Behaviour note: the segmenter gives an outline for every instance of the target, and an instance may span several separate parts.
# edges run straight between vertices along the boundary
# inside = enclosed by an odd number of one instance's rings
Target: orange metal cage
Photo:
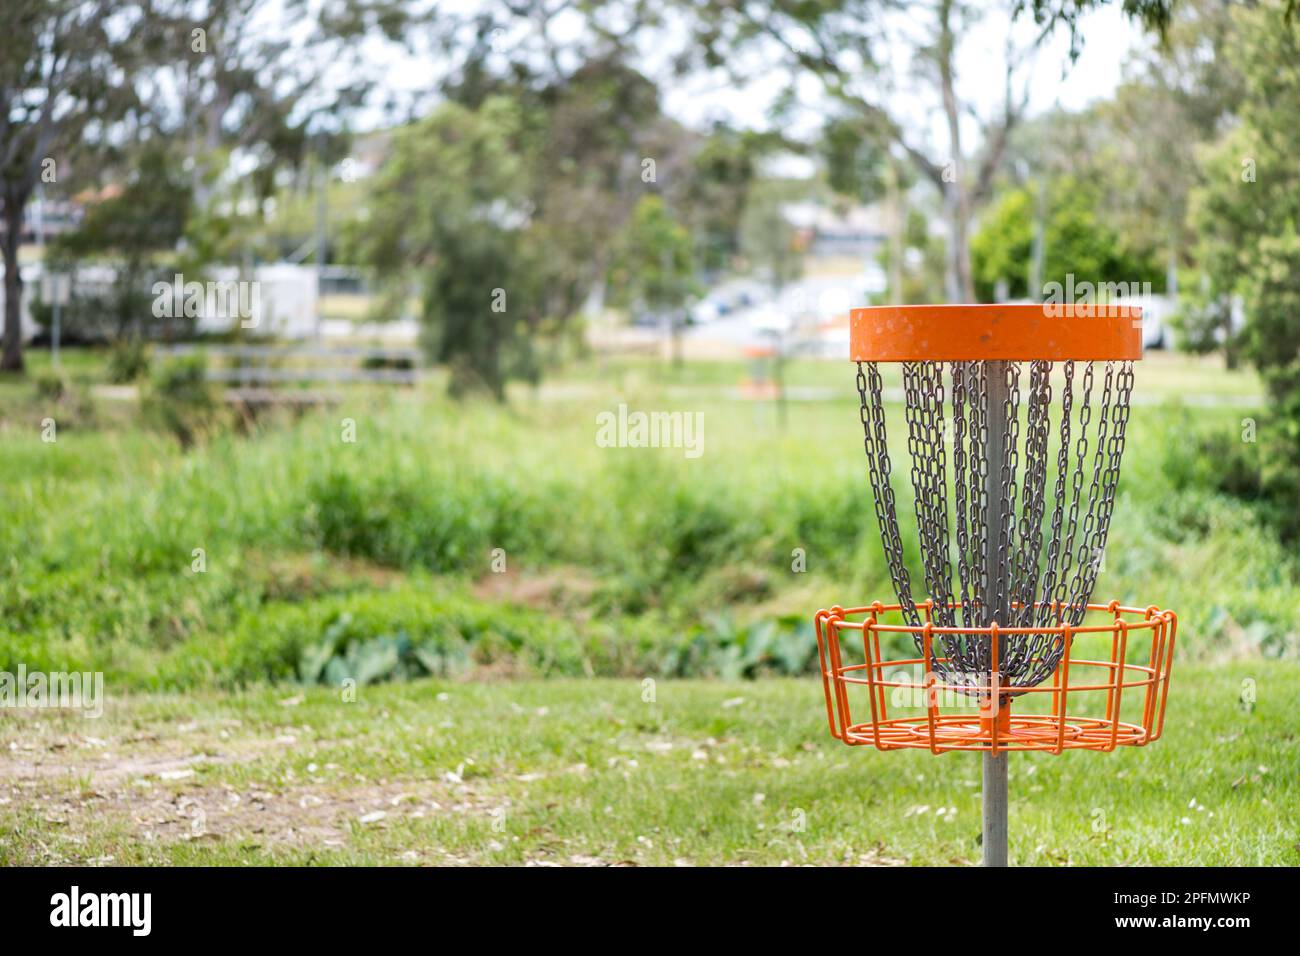
[[[1056,626],[1023,628],[965,628],[936,626],[931,619],[932,602],[917,603],[925,618],[921,626],[890,622],[891,617],[900,620],[901,605],[875,604],[847,609],[837,606],[817,612],[815,624],[831,736],[851,745],[873,745],[880,750],[914,748],[939,753],[955,750],[993,752],[1036,750],[1058,754],[1067,749],[1113,750],[1118,746],[1141,746],[1159,738],[1162,733],[1177,624],[1173,611],[1120,606],[1118,602],[1086,605],[1088,613],[1078,627],[1062,622],[1058,603]],[[1057,635],[1066,649],[1050,681],[1036,686],[1000,686],[994,672],[987,690],[976,692],[970,686],[945,683],[931,668],[933,639],[942,634],[986,636],[991,643],[991,659],[998,660],[999,642],[1015,635]],[[880,635],[898,634],[920,643],[922,656],[888,660],[881,658]],[[1088,634],[1110,639],[1107,659],[1075,657],[1074,641]],[[1012,714],[1010,698],[1023,695],[1030,712]],[[860,646],[862,663],[845,661]],[[1127,703],[1130,720],[1121,720],[1121,707]],[[1069,715],[1071,701],[1085,713]],[[891,716],[890,710],[922,711]],[[1145,663],[1128,662],[1130,655]]]

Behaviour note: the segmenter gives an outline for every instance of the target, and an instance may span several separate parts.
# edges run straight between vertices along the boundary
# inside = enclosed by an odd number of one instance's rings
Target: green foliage
[[[765,183],[751,190],[740,223],[740,246],[742,252],[752,267],[775,288],[779,289],[803,273],[803,257],[794,229],[784,216],[781,207],[786,200],[785,191],[780,188],[780,184]]]
[[[914,208],[907,211],[901,239],[902,251],[900,267],[901,289],[900,302],[920,304],[945,302],[944,277],[947,266],[947,244],[943,236],[933,233],[929,220],[922,211]],[[890,243],[884,243],[879,254],[880,265],[888,273],[891,269],[892,250]],[[885,304],[888,300],[887,290],[878,297],[878,304]]]
[[[355,235],[358,254],[389,282],[390,304],[401,302],[411,276],[408,265],[415,262],[421,294],[424,341],[433,360],[452,366],[452,391],[459,393],[479,388],[503,398],[507,369],[512,363],[527,362],[530,345],[525,329],[530,317],[538,319],[535,276],[530,270],[525,168],[517,148],[524,121],[516,105],[503,98],[491,98],[475,111],[449,102],[423,120],[396,133],[390,158],[376,178],[365,224]]]
[[[1073,274],[1075,288],[1087,281],[1095,287],[1103,283],[1126,283],[1131,287],[1149,281],[1154,292],[1164,288],[1164,272],[1151,255],[1131,248],[1124,236],[1107,222],[1095,187],[1066,176],[1048,184],[1044,234],[1043,282],[1067,285],[1067,275]],[[1028,187],[1008,190],[998,204],[986,214],[970,244],[976,288],[981,301],[992,301],[999,278],[1006,281],[1010,298],[1043,299],[1046,291],[1028,289],[1038,199]]]
[[[124,384],[132,383],[146,376],[149,370],[149,354],[144,342],[139,337],[130,337],[116,342],[109,353],[108,378],[111,383]]]
[[[882,197],[886,188],[887,165],[890,161],[886,151],[870,135],[861,122],[840,118],[828,120],[823,129],[820,147],[830,187],[839,194],[858,202],[869,203]]]
[[[1197,255],[1210,283],[1199,296],[1222,316],[1233,296],[1240,296],[1245,308],[1246,326],[1233,342],[1262,375],[1273,403],[1268,417],[1260,425],[1262,487],[1287,538],[1300,536],[1300,365],[1300,242],[1295,229],[1300,217],[1300,173],[1293,160],[1300,150],[1300,133],[1293,119],[1300,106],[1300,38],[1280,5],[1273,4],[1234,13],[1236,31],[1230,52],[1246,86],[1239,125],[1201,155],[1204,184],[1192,197],[1192,218],[1200,238]]]
[[[42,422],[47,418],[54,418],[58,432],[96,426],[99,419],[96,406],[87,389],[64,370],[45,366],[34,373],[32,377],[32,393],[36,402],[32,410],[36,413],[38,422]]]
[[[1198,433],[1190,416],[1187,422],[1188,432],[1185,440],[1171,444],[1165,451],[1166,470],[1172,485],[1180,491],[1207,488],[1242,498],[1258,499],[1261,492],[1261,469],[1257,443],[1243,440],[1241,435],[1225,430]]]
[[[659,658],[657,672],[667,676],[688,676],[707,675],[726,680],[751,679],[762,676],[803,674],[812,672],[816,659],[816,639],[810,624],[801,617],[793,616],[762,620],[746,625],[739,624],[726,614],[714,615],[679,642],[669,647]]]
[[[598,403],[565,399],[501,410],[493,403],[452,403],[412,391],[367,412],[360,442],[340,443],[336,413],[308,415],[289,426],[254,430],[249,437],[214,430],[183,455],[166,435],[137,430],[63,432],[63,406],[58,444],[43,444],[34,429],[14,429],[0,472],[18,507],[0,527],[0,550],[13,559],[0,581],[0,657],[32,668],[104,670],[115,685],[193,687],[277,681],[398,680],[423,674],[759,675],[808,673],[813,645],[806,623],[815,608],[891,594],[858,457],[845,453],[842,406],[798,402],[785,435],[756,422],[751,405],[704,398],[706,386],[692,400],[707,416],[706,456],[690,461],[674,450],[598,448],[591,439]],[[1297,561],[1262,519],[1267,500],[1248,501],[1252,445],[1241,442],[1241,410],[1206,407],[1190,413],[1149,405],[1129,423],[1129,445],[1100,593],[1129,602],[1176,607],[1188,634],[1187,659],[1241,645],[1290,656],[1300,620]],[[1142,391],[1152,397],[1230,383],[1221,371],[1151,361],[1138,369]],[[641,406],[666,408],[670,393],[646,386],[660,363],[630,364],[626,397]],[[792,381],[825,382],[826,364],[794,362]],[[698,371],[706,381],[733,382],[740,366],[723,363]],[[673,390],[699,386],[694,365],[671,375]],[[914,517],[900,507],[901,535],[914,541]],[[1180,461],[1131,452],[1155,448],[1186,453]],[[794,548],[806,553],[805,574],[791,568]],[[496,548],[509,563],[504,574],[491,573]],[[192,568],[194,548],[206,549],[206,570]],[[78,353],[69,350],[66,366],[87,375]],[[906,475],[897,475],[899,501],[909,500]],[[1211,583],[1223,614],[1203,600]],[[203,380],[191,371],[177,379],[193,387]],[[905,427],[895,408],[890,432]]]
[[[33,381],[36,397],[41,400],[57,402],[67,394],[69,389],[69,383],[66,377],[54,369],[46,369],[35,375]]]
[[[698,242],[699,267],[705,272],[715,273],[728,269],[739,250],[740,221],[751,189],[758,175],[758,161],[773,145],[773,137],[762,133],[742,132],[718,124],[691,155],[689,171],[679,189],[671,182],[664,187],[673,191],[675,206]]]
[[[616,292],[615,300],[622,304],[636,304],[655,312],[668,312],[679,309],[700,289],[695,282],[691,235],[676,220],[660,196],[646,195],[639,200],[626,227],[619,238],[619,248],[609,277]]]
[[[120,192],[91,205],[78,229],[61,235],[51,244],[49,261],[55,270],[65,275],[69,294],[59,313],[63,341],[107,341],[123,344],[120,358],[127,359],[129,351],[141,349],[140,339],[155,335],[178,336],[193,332],[194,320],[183,316],[154,318],[151,288],[156,281],[171,281],[174,273],[173,251],[185,231],[192,209],[192,191],[170,147],[149,143],[135,156],[130,175]],[[110,263],[115,277],[110,285],[78,281],[77,265],[90,259]],[[130,358],[113,382],[131,382],[147,369],[142,357]],[[52,306],[43,303],[39,319],[48,329],[52,322]]]
[[[1244,335],[1244,353],[1260,371],[1275,404],[1261,434],[1263,464],[1262,483],[1266,495],[1273,502],[1283,535],[1292,540],[1300,537],[1300,320],[1300,240],[1292,223],[1281,234],[1260,239],[1257,260],[1243,289],[1252,315]]]
[[[171,250],[184,232],[192,201],[191,189],[177,162],[173,151],[166,147],[152,144],[143,149],[133,165],[133,172],[119,193],[89,206],[84,219],[77,229],[60,236],[53,245],[52,253],[60,258],[75,258],[105,254],[116,254],[131,263],[138,263],[153,252]]]
[[[350,255],[374,269],[386,293],[381,310],[399,314],[416,290],[426,345],[432,359],[449,367],[452,394],[484,391],[501,400],[507,379],[538,380],[543,347],[564,340],[588,294],[606,278],[621,233],[638,199],[656,187],[651,157],[671,155],[685,137],[680,128],[661,121],[656,86],[615,56],[593,56],[568,74],[532,81],[527,67],[508,78],[491,77],[479,60],[449,91],[451,98],[428,116],[395,132],[389,157],[373,182],[367,207],[349,229]],[[641,292],[677,300],[679,234],[668,235],[671,283],[647,282]]]
[[[183,448],[189,448],[203,435],[218,424],[220,407],[214,389],[207,377],[207,359],[201,352],[165,360],[159,364],[146,388],[142,403],[142,411],[147,421],[174,436]]]

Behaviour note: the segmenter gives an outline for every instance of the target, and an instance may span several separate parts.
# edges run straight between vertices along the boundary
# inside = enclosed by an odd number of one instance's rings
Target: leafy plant
[[[109,381],[116,384],[127,384],[132,383],[146,376],[149,370],[149,357],[145,344],[139,336],[128,336],[116,343],[110,350],[107,373]]]
[[[184,449],[191,448],[200,436],[214,427],[220,419],[218,402],[212,385],[207,378],[207,360],[201,352],[164,361],[156,369],[147,388],[142,407],[146,419],[173,435]]]

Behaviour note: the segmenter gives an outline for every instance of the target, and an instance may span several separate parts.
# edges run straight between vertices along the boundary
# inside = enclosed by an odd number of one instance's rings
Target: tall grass
[[[705,413],[705,454],[690,460],[678,449],[597,448],[595,415],[623,401],[640,408],[685,408],[662,386],[630,383],[622,394],[547,401],[523,394],[509,407],[453,404],[429,394],[356,402],[249,436],[221,435],[187,454],[144,432],[69,432],[47,445],[35,433],[7,434],[0,471],[4,573],[0,588],[0,666],[104,669],[123,681],[168,684],[298,678],[301,660],[347,614],[350,639],[438,633],[444,618],[473,646],[491,629],[467,623],[477,615],[513,614],[503,645],[531,671],[565,673],[652,671],[730,673],[805,665],[779,650],[781,635],[759,637],[762,622],[805,620],[820,606],[892,598],[878,543],[849,376],[836,373],[845,401],[794,404],[784,432],[764,407],[713,399],[683,409]],[[1300,617],[1296,564],[1246,505],[1197,486],[1174,491],[1167,458],[1192,429],[1234,428],[1236,413],[1203,411],[1194,420],[1175,406],[1136,411],[1098,598],[1176,608],[1184,624],[1180,654],[1293,654]],[[509,583],[531,575],[558,575],[578,598],[517,608],[511,584],[483,592],[503,556]],[[896,470],[904,541],[915,540],[904,475]],[[792,570],[794,549],[803,549],[806,573]],[[345,441],[345,418],[355,421],[356,442]]]

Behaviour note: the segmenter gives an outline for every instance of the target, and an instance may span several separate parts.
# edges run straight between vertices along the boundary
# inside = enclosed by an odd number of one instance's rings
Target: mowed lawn
[[[428,681],[361,687],[354,702],[327,688],[272,687],[232,694],[138,695],[110,700],[99,720],[64,711],[6,711],[0,721],[0,864],[253,864],[282,863],[618,865],[973,864],[979,862],[979,758],[973,754],[883,753],[841,745],[826,734],[820,684],[811,678],[734,682],[609,679],[465,683]],[[1255,661],[1224,665],[1176,664],[1165,736],[1149,747],[1104,754],[1016,755],[1011,758],[1011,856],[1013,863],[1043,865],[1294,865],[1300,862],[1300,663]]]

